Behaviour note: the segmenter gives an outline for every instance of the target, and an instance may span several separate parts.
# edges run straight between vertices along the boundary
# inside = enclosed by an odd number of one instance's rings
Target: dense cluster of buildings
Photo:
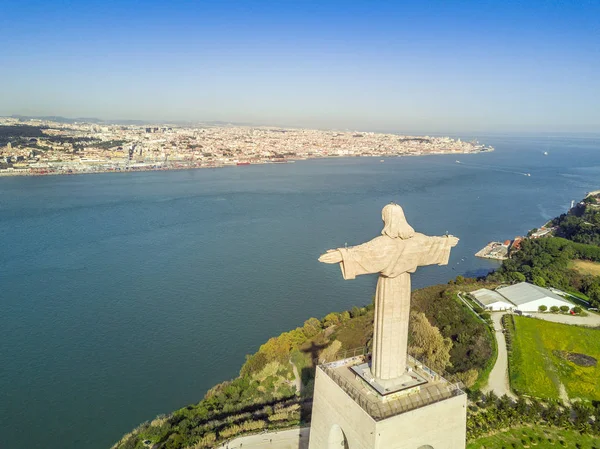
[[[456,153],[470,153],[493,150],[477,142],[467,142],[446,137],[420,137],[364,132],[345,132],[321,130],[287,129],[268,127],[214,126],[205,125],[191,126],[108,125],[91,123],[58,123],[53,121],[0,118],[0,126],[28,125],[41,128],[41,135],[32,136],[24,135],[0,147],[0,174],[36,174],[213,167],[289,161],[289,160],[326,157],[374,156],[399,156]]]

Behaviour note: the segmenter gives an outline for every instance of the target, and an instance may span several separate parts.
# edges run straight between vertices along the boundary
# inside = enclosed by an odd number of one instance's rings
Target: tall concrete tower
[[[356,356],[317,366],[312,414],[309,449],[464,449],[466,444],[466,395],[459,386],[452,384],[407,354],[408,327],[411,289],[410,276],[418,267],[432,264],[447,265],[451,250],[459,241],[454,236],[430,237],[417,233],[407,222],[401,207],[393,203],[384,207],[382,214],[384,228],[380,236],[358,246],[329,250],[318,259],[322,262],[333,264],[339,263],[344,279],[354,279],[357,275],[379,273],[375,301],[373,351],[372,356]]]

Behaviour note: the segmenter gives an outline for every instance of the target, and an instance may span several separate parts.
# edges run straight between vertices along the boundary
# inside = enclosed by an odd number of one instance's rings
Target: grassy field
[[[570,262],[570,267],[576,270],[582,274],[587,274],[595,276],[600,276],[600,263],[582,260],[574,260]]]
[[[562,383],[570,399],[579,398],[591,400],[600,400],[600,366],[581,366],[570,361],[557,351],[582,354],[600,359],[600,330],[556,323],[530,318],[515,316],[515,327],[510,364],[509,363],[511,387],[519,393],[544,398],[559,398]]]
[[[467,449],[505,449],[534,447],[538,449],[552,448],[554,449],[563,447],[567,448],[600,449],[600,438],[589,435],[581,435],[578,431],[554,428],[538,427],[521,427],[502,432],[492,436],[482,438],[472,441],[467,444]]]

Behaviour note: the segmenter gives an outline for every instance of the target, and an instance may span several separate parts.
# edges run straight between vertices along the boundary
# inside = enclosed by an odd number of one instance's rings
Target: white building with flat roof
[[[560,307],[567,306],[571,309],[575,305],[564,298],[545,288],[541,287],[526,282],[522,282],[517,284],[499,288],[495,291],[515,305],[517,309],[526,312],[537,312],[542,304],[549,309],[554,306]]]
[[[524,312],[537,312],[542,305],[546,306],[548,310],[554,306],[568,306],[570,310],[574,305],[566,299],[547,289],[526,282],[522,282],[517,284],[509,286],[497,288],[495,291],[484,288],[470,292],[470,296],[483,308],[492,311],[513,310],[517,309]]]
[[[512,310],[517,307],[500,294],[498,292],[483,288],[481,289],[470,292],[471,297],[475,300],[475,302],[483,308],[488,310],[495,311]]]

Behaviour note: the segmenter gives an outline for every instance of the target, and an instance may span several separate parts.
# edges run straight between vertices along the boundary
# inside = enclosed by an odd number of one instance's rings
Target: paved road
[[[496,395],[501,396],[506,395],[513,398],[517,397],[510,391],[508,372],[508,357],[505,337],[502,331],[501,319],[505,312],[496,312],[491,314],[494,325],[494,329],[498,348],[498,354],[496,362],[489,376],[487,385],[482,390],[486,393],[493,390]]]
[[[567,324],[588,326],[595,327],[600,326],[600,315],[593,313],[589,312],[589,316],[576,316],[559,314],[545,313],[531,313],[532,316],[538,318],[548,321]]]
[[[274,432],[264,433],[237,438],[224,445],[216,449],[243,449],[247,448],[252,449],[260,448],[269,449],[308,449],[309,433],[310,429],[306,427],[304,428],[296,428],[288,430]]]

